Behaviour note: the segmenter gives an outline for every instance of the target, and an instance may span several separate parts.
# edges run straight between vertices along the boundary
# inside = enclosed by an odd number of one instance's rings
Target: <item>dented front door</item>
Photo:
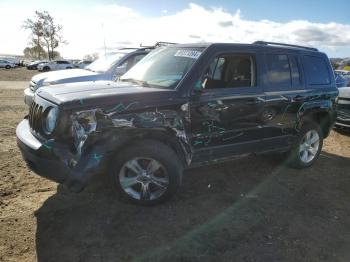
[[[263,137],[263,123],[264,101],[264,95],[262,91],[259,87],[249,87],[248,90],[232,88],[206,91],[200,94],[194,95],[190,104],[191,126],[191,143],[195,150],[201,150],[210,149],[210,154],[214,155],[231,154],[249,152],[255,147]]]

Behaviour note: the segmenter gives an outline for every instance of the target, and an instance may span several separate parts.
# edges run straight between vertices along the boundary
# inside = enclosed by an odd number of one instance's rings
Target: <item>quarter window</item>
[[[321,85],[330,84],[330,77],[327,65],[324,59],[319,57],[311,56],[304,56],[304,59],[305,71],[308,81],[309,85]]]

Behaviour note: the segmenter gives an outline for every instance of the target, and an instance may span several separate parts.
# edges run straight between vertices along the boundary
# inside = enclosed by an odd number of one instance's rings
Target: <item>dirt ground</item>
[[[79,194],[69,192],[63,187],[37,176],[26,167],[16,146],[15,127],[28,111],[23,104],[23,90],[4,88],[0,90],[0,226],[0,261],[178,261],[350,261],[350,134],[333,131],[327,139],[321,157],[313,167],[302,170],[296,170],[285,167],[276,159],[269,157],[251,157],[218,165],[193,169],[186,171],[181,190],[171,201],[155,207],[140,207],[122,201],[114,196],[113,192],[102,182],[98,181]]]

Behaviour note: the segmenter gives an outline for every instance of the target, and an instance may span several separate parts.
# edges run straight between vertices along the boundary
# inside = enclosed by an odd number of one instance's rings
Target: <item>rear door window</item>
[[[267,54],[267,65],[268,69],[267,76],[270,88],[290,88],[292,83],[291,71],[288,56],[285,54]]]
[[[303,83],[298,55],[292,54],[266,54],[267,72],[267,80],[268,84],[267,87],[268,89],[279,90],[295,88],[303,88]]]
[[[327,64],[323,58],[314,56],[310,56],[306,55],[305,57],[304,55],[304,64],[305,74],[309,85],[325,85],[330,84],[331,80]]]

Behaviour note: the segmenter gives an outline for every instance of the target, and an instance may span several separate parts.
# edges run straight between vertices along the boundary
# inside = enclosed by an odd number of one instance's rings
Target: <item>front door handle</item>
[[[254,105],[262,103],[262,101],[258,99],[254,98],[255,99],[249,99],[244,103],[247,105]]]

